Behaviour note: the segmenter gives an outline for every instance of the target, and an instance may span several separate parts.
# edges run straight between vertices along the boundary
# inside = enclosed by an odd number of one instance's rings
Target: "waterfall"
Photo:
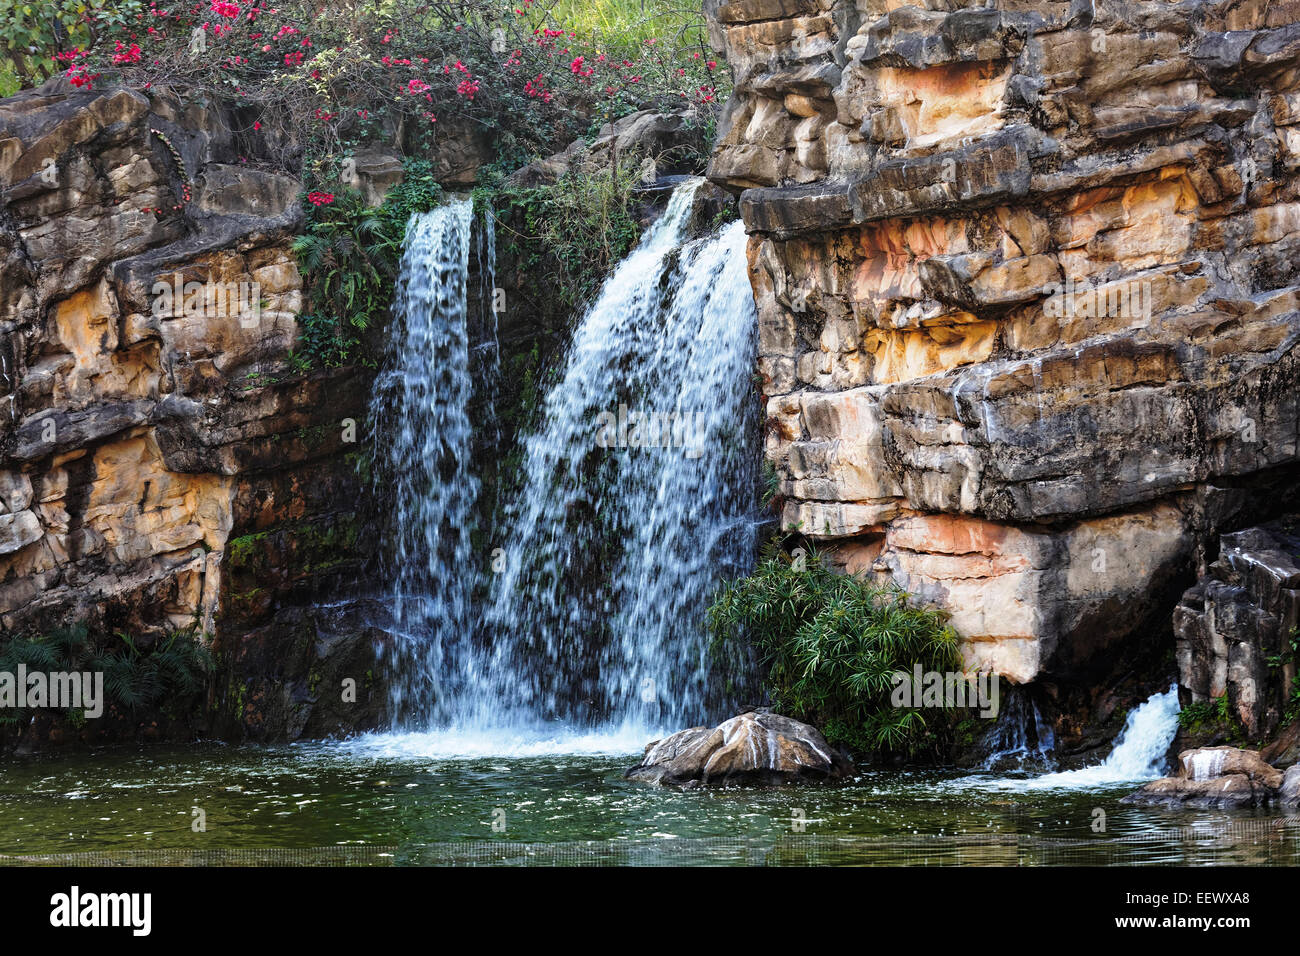
[[[756,317],[746,270],[743,225],[735,222],[714,237],[687,242],[697,179],[676,189],[664,214],[613,273],[578,324],[557,379],[541,403],[541,424],[524,442],[521,488],[494,542],[503,551],[484,622],[489,638],[455,711],[458,727],[536,728],[554,720],[572,727],[666,728],[705,718],[711,687],[702,612],[719,578],[743,571],[752,557],[755,441],[746,432],[755,395],[751,382]]]
[[[457,682],[455,663],[463,656],[472,622],[470,602],[476,582],[470,539],[479,484],[471,466],[472,431],[467,409],[472,392],[466,307],[473,204],[464,199],[412,217],[408,227],[395,295],[387,354],[372,397],[371,414],[378,436],[375,470],[390,509],[391,526],[384,559],[391,618],[386,655],[394,726],[416,725],[442,714]]]
[[[1177,731],[1178,701],[1176,684],[1169,691],[1154,695],[1130,712],[1111,752],[1103,762],[1095,766],[1031,777],[993,778],[973,776],[945,784],[945,788],[956,789],[970,788],[1004,790],[1068,789],[1112,786],[1158,778],[1163,772],[1166,753]]]
[[[711,716],[722,690],[713,683],[703,616],[718,580],[749,569],[756,537],[757,394],[752,384],[756,317],[747,273],[743,224],[735,222],[709,238],[689,239],[698,179],[675,190],[663,215],[613,272],[579,322],[538,409],[538,426],[522,439],[516,490],[493,527],[479,527],[474,451],[499,451],[495,422],[470,415],[496,392],[495,251],[489,228],[473,239],[471,203],[456,202],[411,220],[395,300],[389,352],[371,405],[383,449],[376,470],[392,496],[392,538],[387,567],[392,618],[388,655],[394,728],[409,732],[380,738],[376,745],[405,752],[478,753],[558,749],[629,749],[652,733]],[[481,281],[469,290],[471,245]]]
[[[1177,731],[1177,717],[1180,710],[1176,684],[1166,692],[1154,695],[1127,715],[1126,722],[1111,753],[1100,765],[1041,777],[1035,783],[1041,786],[1091,786],[1154,779],[1162,775],[1167,751]]]
[[[1055,742],[1051,726],[1042,716],[1036,704],[1026,693],[1010,693],[993,730],[985,742],[990,752],[980,768],[986,770],[1034,767],[1050,768]]]

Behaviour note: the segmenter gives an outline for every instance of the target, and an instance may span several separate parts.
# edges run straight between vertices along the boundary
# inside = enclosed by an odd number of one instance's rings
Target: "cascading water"
[[[1052,753],[1055,746],[1054,736],[1051,726],[1042,716],[1037,706],[1028,695],[1012,692],[998,717],[997,724],[986,742],[989,754],[981,766],[985,770],[1034,767],[1044,769],[1052,767]]]
[[[684,243],[698,180],[678,187],[661,218],[617,268],[577,327],[559,378],[541,404],[541,425],[525,441],[522,486],[496,542],[505,556],[485,619],[490,639],[457,706],[457,724],[464,727],[507,727],[526,732],[552,720],[575,727],[661,728],[687,719],[702,720],[710,688],[702,616],[707,596],[721,576],[742,571],[752,555],[753,446],[748,437],[755,315],[745,267],[743,226],[736,222],[714,238]]]
[[[518,490],[485,546],[500,559],[480,562],[469,552],[478,482],[470,467],[474,438],[466,411],[472,377],[485,390],[495,365],[475,361],[469,338],[495,340],[495,315],[467,328],[466,292],[471,215],[468,203],[452,204],[411,222],[396,301],[391,356],[373,402],[381,433],[394,436],[384,463],[395,491],[393,567],[393,707],[396,727],[418,733],[384,739],[382,748],[417,753],[477,753],[638,745],[651,733],[706,716],[713,688],[702,618],[708,596],[721,577],[744,572],[753,556],[757,405],[752,383],[756,317],[745,262],[743,225],[737,221],[711,238],[687,241],[698,179],[677,188],[665,212],[611,276],[578,325],[555,382],[540,405],[539,426],[523,440]],[[481,276],[491,270],[492,248],[480,241],[477,251]],[[482,612],[470,609],[471,598],[484,590],[491,595]],[[486,585],[479,567],[495,570]]]
[[[471,468],[472,429],[466,409],[472,393],[467,315],[467,291],[473,203],[459,200],[412,218],[407,230],[400,275],[395,292],[389,350],[372,399],[371,414],[382,440],[376,454],[376,471],[391,497],[391,537],[385,556],[392,615],[388,653],[391,715],[395,726],[416,726],[441,716],[458,680],[455,664],[462,656],[472,622],[470,602],[475,584],[470,532],[479,483]]]
[[[1166,692],[1154,695],[1128,714],[1124,728],[1118,737],[1111,753],[1100,765],[1048,775],[1036,779],[1033,785],[1041,787],[1088,787],[1153,779],[1161,777],[1166,753],[1177,731],[1177,717],[1180,710],[1176,684]]]
[[[1004,778],[971,777],[948,783],[946,787],[1010,790],[1064,789],[1101,787],[1158,778],[1162,772],[1166,753],[1176,734],[1179,708],[1176,684],[1166,692],[1154,695],[1128,714],[1125,725],[1108,757],[1100,765],[1032,777]]]

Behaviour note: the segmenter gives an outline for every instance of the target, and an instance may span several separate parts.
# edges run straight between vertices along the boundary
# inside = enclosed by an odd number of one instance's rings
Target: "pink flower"
[[[211,4],[211,11],[219,16],[229,19],[233,19],[239,16],[240,8],[238,4],[224,0],[214,0]]]
[[[318,207],[330,204],[335,200],[335,195],[318,191],[313,191],[308,194],[308,201]]]
[[[412,79],[407,84],[409,93],[416,94],[429,90],[429,84],[419,79]]]

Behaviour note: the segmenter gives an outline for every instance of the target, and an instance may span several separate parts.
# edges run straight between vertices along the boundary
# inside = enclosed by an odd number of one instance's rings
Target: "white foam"
[[[354,757],[406,760],[449,759],[471,759],[485,757],[528,757],[558,755],[640,755],[649,741],[667,736],[665,731],[633,727],[587,730],[565,728],[525,730],[513,728],[452,728],[423,732],[368,734],[342,740],[297,745],[305,752],[318,753],[322,751]]]
[[[984,778],[975,776],[952,782],[950,786],[997,790],[1084,789],[1155,779],[1162,775],[1165,755],[1177,730],[1177,717],[1179,710],[1177,687],[1173,686],[1165,693],[1154,695],[1130,713],[1111,753],[1102,763],[1095,766],[1025,778]]]

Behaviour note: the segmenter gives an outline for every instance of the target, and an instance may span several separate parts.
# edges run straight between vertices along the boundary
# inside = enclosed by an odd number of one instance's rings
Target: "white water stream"
[[[1085,789],[1140,782],[1161,777],[1165,769],[1165,756],[1177,731],[1178,701],[1177,686],[1163,693],[1156,694],[1130,712],[1110,754],[1098,765],[1072,770],[1027,777],[988,777],[974,776],[947,783],[947,787],[1013,790],[1062,789]]]
[[[575,750],[628,752],[658,732],[705,720],[716,688],[702,618],[718,580],[747,571],[753,555],[757,446],[751,427],[758,407],[752,381],[756,318],[746,267],[744,225],[735,221],[713,236],[689,240],[697,179],[677,187],[664,213],[611,275],[581,320],[540,410],[540,425],[523,440],[522,480],[502,526],[484,530],[495,561],[470,552],[478,482],[471,466],[473,435],[466,411],[474,389],[490,389],[491,382],[472,382],[466,303],[472,211],[468,202],[452,203],[411,222],[397,298],[391,355],[372,407],[391,445],[379,450],[394,484],[393,610],[398,630],[393,652],[395,731],[381,745],[428,754]],[[487,605],[471,608],[473,596],[487,591]],[[491,258],[479,241],[480,269]]]

